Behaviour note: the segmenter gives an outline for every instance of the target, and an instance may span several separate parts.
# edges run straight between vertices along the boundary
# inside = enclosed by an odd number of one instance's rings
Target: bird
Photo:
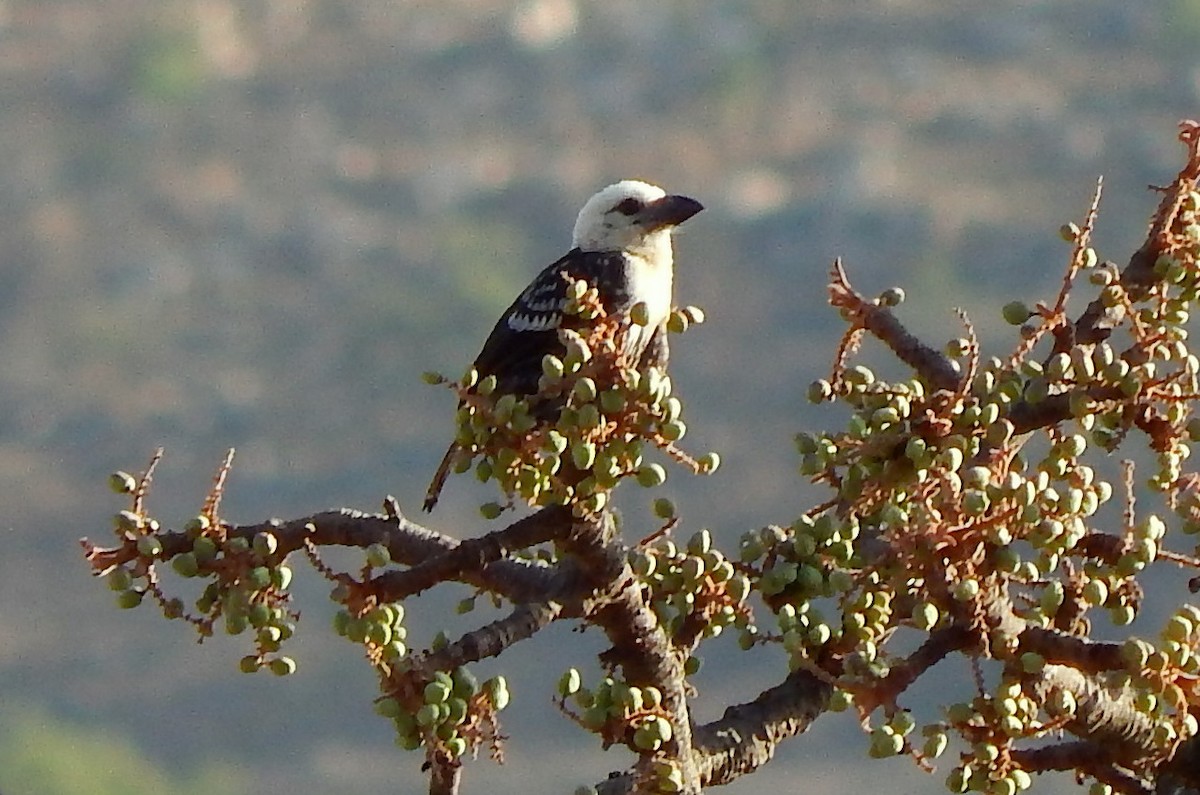
[[[558,333],[563,327],[586,331],[587,319],[565,313],[570,282],[583,281],[595,289],[606,316],[627,319],[635,304],[645,304],[644,323],[628,323],[622,338],[623,353],[641,369],[651,366],[665,369],[668,356],[666,324],[672,310],[673,262],[672,231],[705,208],[699,201],[639,180],[628,179],[606,186],[588,199],[579,212],[573,228],[571,250],[543,269],[502,313],[472,364],[480,380],[494,375],[494,395],[536,396],[546,354],[563,355],[565,346]],[[453,442],[444,456],[425,496],[424,511],[433,511],[459,446]]]

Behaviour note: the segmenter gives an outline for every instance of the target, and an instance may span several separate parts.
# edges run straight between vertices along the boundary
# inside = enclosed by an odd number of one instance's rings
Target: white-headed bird
[[[562,357],[565,347],[558,330],[569,327],[586,335],[587,316],[567,314],[570,284],[582,281],[595,290],[605,317],[626,321],[635,305],[644,304],[644,314],[637,323],[624,323],[621,339],[622,358],[640,369],[652,366],[665,369],[668,354],[666,322],[672,310],[673,256],[671,235],[674,228],[704,209],[696,199],[666,193],[662,188],[641,181],[626,180],[607,186],[590,198],[579,212],[573,231],[572,249],[541,271],[499,318],[473,364],[480,380],[494,375],[494,395],[512,394],[521,397],[537,395],[543,371],[543,359],[548,353]],[[423,505],[426,511],[433,509],[459,446],[452,443],[434,477]]]

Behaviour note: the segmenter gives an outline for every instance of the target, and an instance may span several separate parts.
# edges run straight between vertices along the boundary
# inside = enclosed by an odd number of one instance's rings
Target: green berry
[[[170,559],[170,568],[175,569],[175,574],[182,576],[195,576],[200,573],[200,567],[193,552],[183,552]]]
[[[833,388],[828,380],[820,379],[811,383],[807,391],[807,399],[813,404],[825,402],[833,398]]]
[[[199,515],[186,522],[184,529],[192,538],[197,536],[211,527],[211,522],[208,516],[203,515]]]
[[[935,604],[928,602],[923,602],[914,607],[911,618],[915,626],[920,629],[927,631],[933,628],[937,623],[939,616],[939,610]]]
[[[385,697],[375,701],[374,711],[381,716],[386,718],[395,719],[402,713],[403,709],[399,702],[394,697]]]
[[[137,543],[137,547],[140,555],[151,558],[156,557],[162,552],[162,545],[158,538],[154,536],[147,535],[139,537]]]
[[[561,697],[567,697],[573,695],[579,691],[582,682],[580,672],[575,668],[570,668],[561,676],[558,685],[558,692]]]
[[[464,666],[460,666],[453,671],[452,678],[452,694],[461,699],[469,699],[479,692],[480,686],[477,678],[474,673]]]
[[[451,698],[446,703],[448,710],[445,720],[445,725],[452,727],[456,727],[462,725],[466,720],[468,712],[468,702],[461,698]]]
[[[485,684],[485,688],[489,695],[493,705],[498,710],[502,710],[507,706],[510,701],[510,693],[508,689],[506,680],[500,675],[488,680]]]
[[[1060,237],[1066,242],[1075,242],[1079,237],[1081,233],[1080,227],[1073,222],[1062,225],[1059,230]]]
[[[1153,651],[1153,647],[1144,641],[1135,638],[1126,641],[1121,648],[1121,658],[1130,672],[1139,672],[1145,668]]]
[[[251,569],[247,576],[246,582],[249,587],[254,590],[262,590],[268,587],[271,583],[271,574],[269,569],[264,566],[258,566]]]
[[[675,419],[665,423],[660,428],[660,432],[665,439],[672,442],[682,439],[686,432],[686,425],[683,421]]]
[[[635,730],[633,737],[633,744],[637,749],[645,751],[657,751],[662,745],[662,741],[654,736],[651,728],[648,724],[644,724]]]
[[[117,471],[109,475],[108,484],[110,490],[117,494],[132,494],[137,489],[138,481],[130,474],[123,471]]]
[[[617,389],[609,389],[600,394],[600,409],[607,415],[614,415],[624,410],[627,404],[627,400],[624,394]]]
[[[581,378],[577,381],[572,389],[573,396],[576,401],[581,404],[590,403],[596,399],[598,395],[597,385],[593,379],[585,376]]]
[[[637,472],[637,480],[640,486],[649,488],[658,486],[666,481],[667,475],[663,466],[657,463],[652,463],[642,466]]]
[[[257,628],[264,627],[269,622],[273,615],[272,609],[266,604],[262,602],[256,602],[247,609],[247,619],[251,625]]]
[[[980,583],[975,579],[965,579],[956,584],[953,590],[952,594],[955,600],[960,601],[968,601],[977,597],[981,589]]]
[[[286,590],[291,582],[293,574],[291,568],[285,565],[280,565],[270,571],[271,585],[279,590]]]
[[[644,327],[649,325],[650,319],[648,307],[645,302],[638,301],[630,309],[630,318],[631,322],[638,326]]]
[[[439,704],[446,701],[452,691],[452,686],[444,682],[435,680],[426,685],[423,692],[424,699],[426,704]]]
[[[217,546],[214,540],[206,536],[200,536],[194,540],[193,544],[192,551],[197,561],[201,563],[205,563],[215,559],[217,552]]]
[[[268,531],[264,531],[255,535],[252,544],[252,548],[256,555],[262,558],[266,558],[275,553],[278,548],[278,538],[272,533]]]
[[[369,566],[379,568],[386,566],[391,562],[391,557],[387,546],[380,543],[373,543],[366,548],[366,561]]]
[[[131,609],[137,607],[142,601],[145,594],[141,591],[130,589],[117,594],[117,604],[120,609]]]
[[[593,442],[587,441],[582,441],[572,444],[570,449],[572,461],[577,469],[584,470],[588,470],[592,468],[595,462],[596,456],[596,446]]]
[[[133,580],[132,574],[125,566],[118,566],[111,571],[107,576],[107,582],[109,589],[118,592],[127,590],[132,586]]]
[[[873,731],[870,736],[869,755],[873,758],[884,758],[897,755],[902,751],[904,743],[903,737],[882,727]]]
[[[712,536],[710,531],[706,527],[696,532],[687,542],[687,551],[694,555],[703,555],[709,552],[712,547]]]
[[[663,519],[669,519],[674,518],[677,514],[675,504],[670,499],[661,497],[656,499],[653,504],[653,511],[656,517]]]
[[[226,634],[233,636],[239,635],[245,631],[249,625],[248,617],[242,612],[236,612],[231,610],[225,614],[225,628]]]
[[[272,660],[269,664],[270,669],[273,674],[277,676],[285,676],[293,674],[296,671],[297,665],[294,659],[286,657],[278,657]]]

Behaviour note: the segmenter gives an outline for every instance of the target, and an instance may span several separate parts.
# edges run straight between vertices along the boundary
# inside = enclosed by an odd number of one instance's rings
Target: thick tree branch
[[[707,786],[716,786],[728,783],[743,775],[753,772],[772,759],[781,741],[805,732],[828,707],[831,685],[805,670],[793,671],[781,684],[762,692],[754,701],[729,707],[719,720],[696,728],[693,735],[701,778]]]
[[[463,540],[439,555],[422,560],[406,570],[385,572],[370,582],[384,601],[396,601],[417,594],[442,582],[463,580],[508,557],[511,551],[521,550],[553,540],[570,531],[571,519],[569,510],[558,506],[543,509],[504,528],[477,538]]]
[[[579,560],[580,568],[598,591],[594,608],[588,618],[604,630],[613,646],[602,655],[606,664],[621,667],[629,685],[658,687],[663,695],[663,708],[667,711],[673,730],[671,741],[665,746],[666,755],[680,765],[686,792],[698,794],[701,782],[692,750],[692,730],[685,687],[683,664],[654,613],[645,602],[642,589],[628,564],[626,548],[617,539],[612,517],[606,513],[594,520],[577,523],[576,530],[564,544],[564,549]],[[643,756],[638,763],[638,776],[651,776],[651,757]]]
[[[517,642],[529,638],[562,616],[561,606],[553,603],[538,603],[518,606],[507,616],[467,633],[459,640],[424,657],[423,664],[431,670],[452,670],[459,666],[498,655]]]
[[[1102,748],[1108,760],[1121,760],[1129,766],[1145,761],[1155,746],[1154,736],[1155,724],[1150,718],[1136,709],[1133,702],[1136,694],[1127,687],[1111,687],[1072,667],[1061,665],[1049,665],[1028,685],[1040,699],[1049,699],[1054,690],[1062,690],[1073,694],[1078,706],[1075,715],[1063,725],[1066,730]]]

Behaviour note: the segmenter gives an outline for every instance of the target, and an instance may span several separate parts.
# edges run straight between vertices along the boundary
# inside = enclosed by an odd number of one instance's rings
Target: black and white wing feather
[[[547,354],[563,355],[564,349],[557,332],[562,326],[576,327],[581,324],[576,318],[564,316],[569,281],[582,279],[597,288],[606,311],[620,313],[628,311],[630,303],[625,255],[620,252],[585,252],[574,248],[563,257],[545,268],[503,313],[490,333],[474,363],[480,378],[495,374],[497,381],[496,392],[523,395],[536,394],[542,370],[542,359]]]

